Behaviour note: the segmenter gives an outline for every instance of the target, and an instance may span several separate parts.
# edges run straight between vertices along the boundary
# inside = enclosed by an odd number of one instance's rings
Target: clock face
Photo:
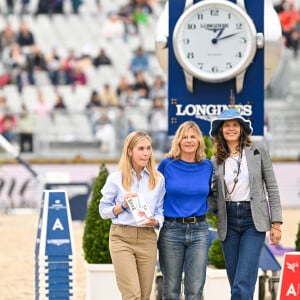
[[[178,20],[174,29],[173,40],[173,44],[175,55],[179,63],[188,73],[201,80],[209,82],[221,82],[233,78],[247,68],[252,61],[256,51],[256,30],[252,20],[241,8],[229,1],[219,0],[206,0],[193,5],[184,12]]]

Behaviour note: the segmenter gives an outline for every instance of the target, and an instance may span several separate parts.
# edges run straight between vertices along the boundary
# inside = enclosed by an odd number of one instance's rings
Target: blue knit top
[[[158,170],[165,176],[165,181],[166,193],[164,199],[164,215],[168,217],[181,217],[200,216],[205,214],[208,210],[208,203],[207,198],[210,191],[211,181],[213,169],[212,163],[210,160],[206,159],[201,162],[195,162],[191,163],[181,160],[177,160],[170,158],[165,158],[159,163]]]

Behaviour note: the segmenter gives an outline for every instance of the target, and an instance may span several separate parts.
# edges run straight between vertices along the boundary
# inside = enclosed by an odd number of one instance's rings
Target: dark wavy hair
[[[226,141],[223,136],[222,131],[224,121],[218,129],[217,133],[214,138],[214,143],[215,151],[214,155],[218,164],[220,164],[230,156],[229,152],[230,152]],[[251,140],[249,136],[245,131],[243,125],[239,122],[241,126],[240,125],[241,129],[240,142],[236,149],[238,151],[242,151],[243,148],[246,147],[250,146],[252,144]]]

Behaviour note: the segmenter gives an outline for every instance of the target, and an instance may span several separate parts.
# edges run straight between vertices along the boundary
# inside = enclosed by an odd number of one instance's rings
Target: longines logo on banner
[[[223,110],[227,109],[231,106],[230,105],[218,104],[220,105],[208,104],[189,104],[185,105],[181,104],[176,104],[176,115],[177,117],[181,117],[185,116],[194,117],[202,120],[209,121],[219,115]],[[239,110],[242,116],[249,117],[253,116],[252,115],[252,105],[248,104],[244,105],[235,105],[235,108]]]

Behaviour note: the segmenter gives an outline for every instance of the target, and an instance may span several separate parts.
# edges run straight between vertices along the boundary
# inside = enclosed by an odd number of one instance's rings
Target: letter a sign
[[[296,300],[300,299],[300,252],[291,252],[289,253],[285,253],[283,266],[280,279],[279,290],[277,300]]]

